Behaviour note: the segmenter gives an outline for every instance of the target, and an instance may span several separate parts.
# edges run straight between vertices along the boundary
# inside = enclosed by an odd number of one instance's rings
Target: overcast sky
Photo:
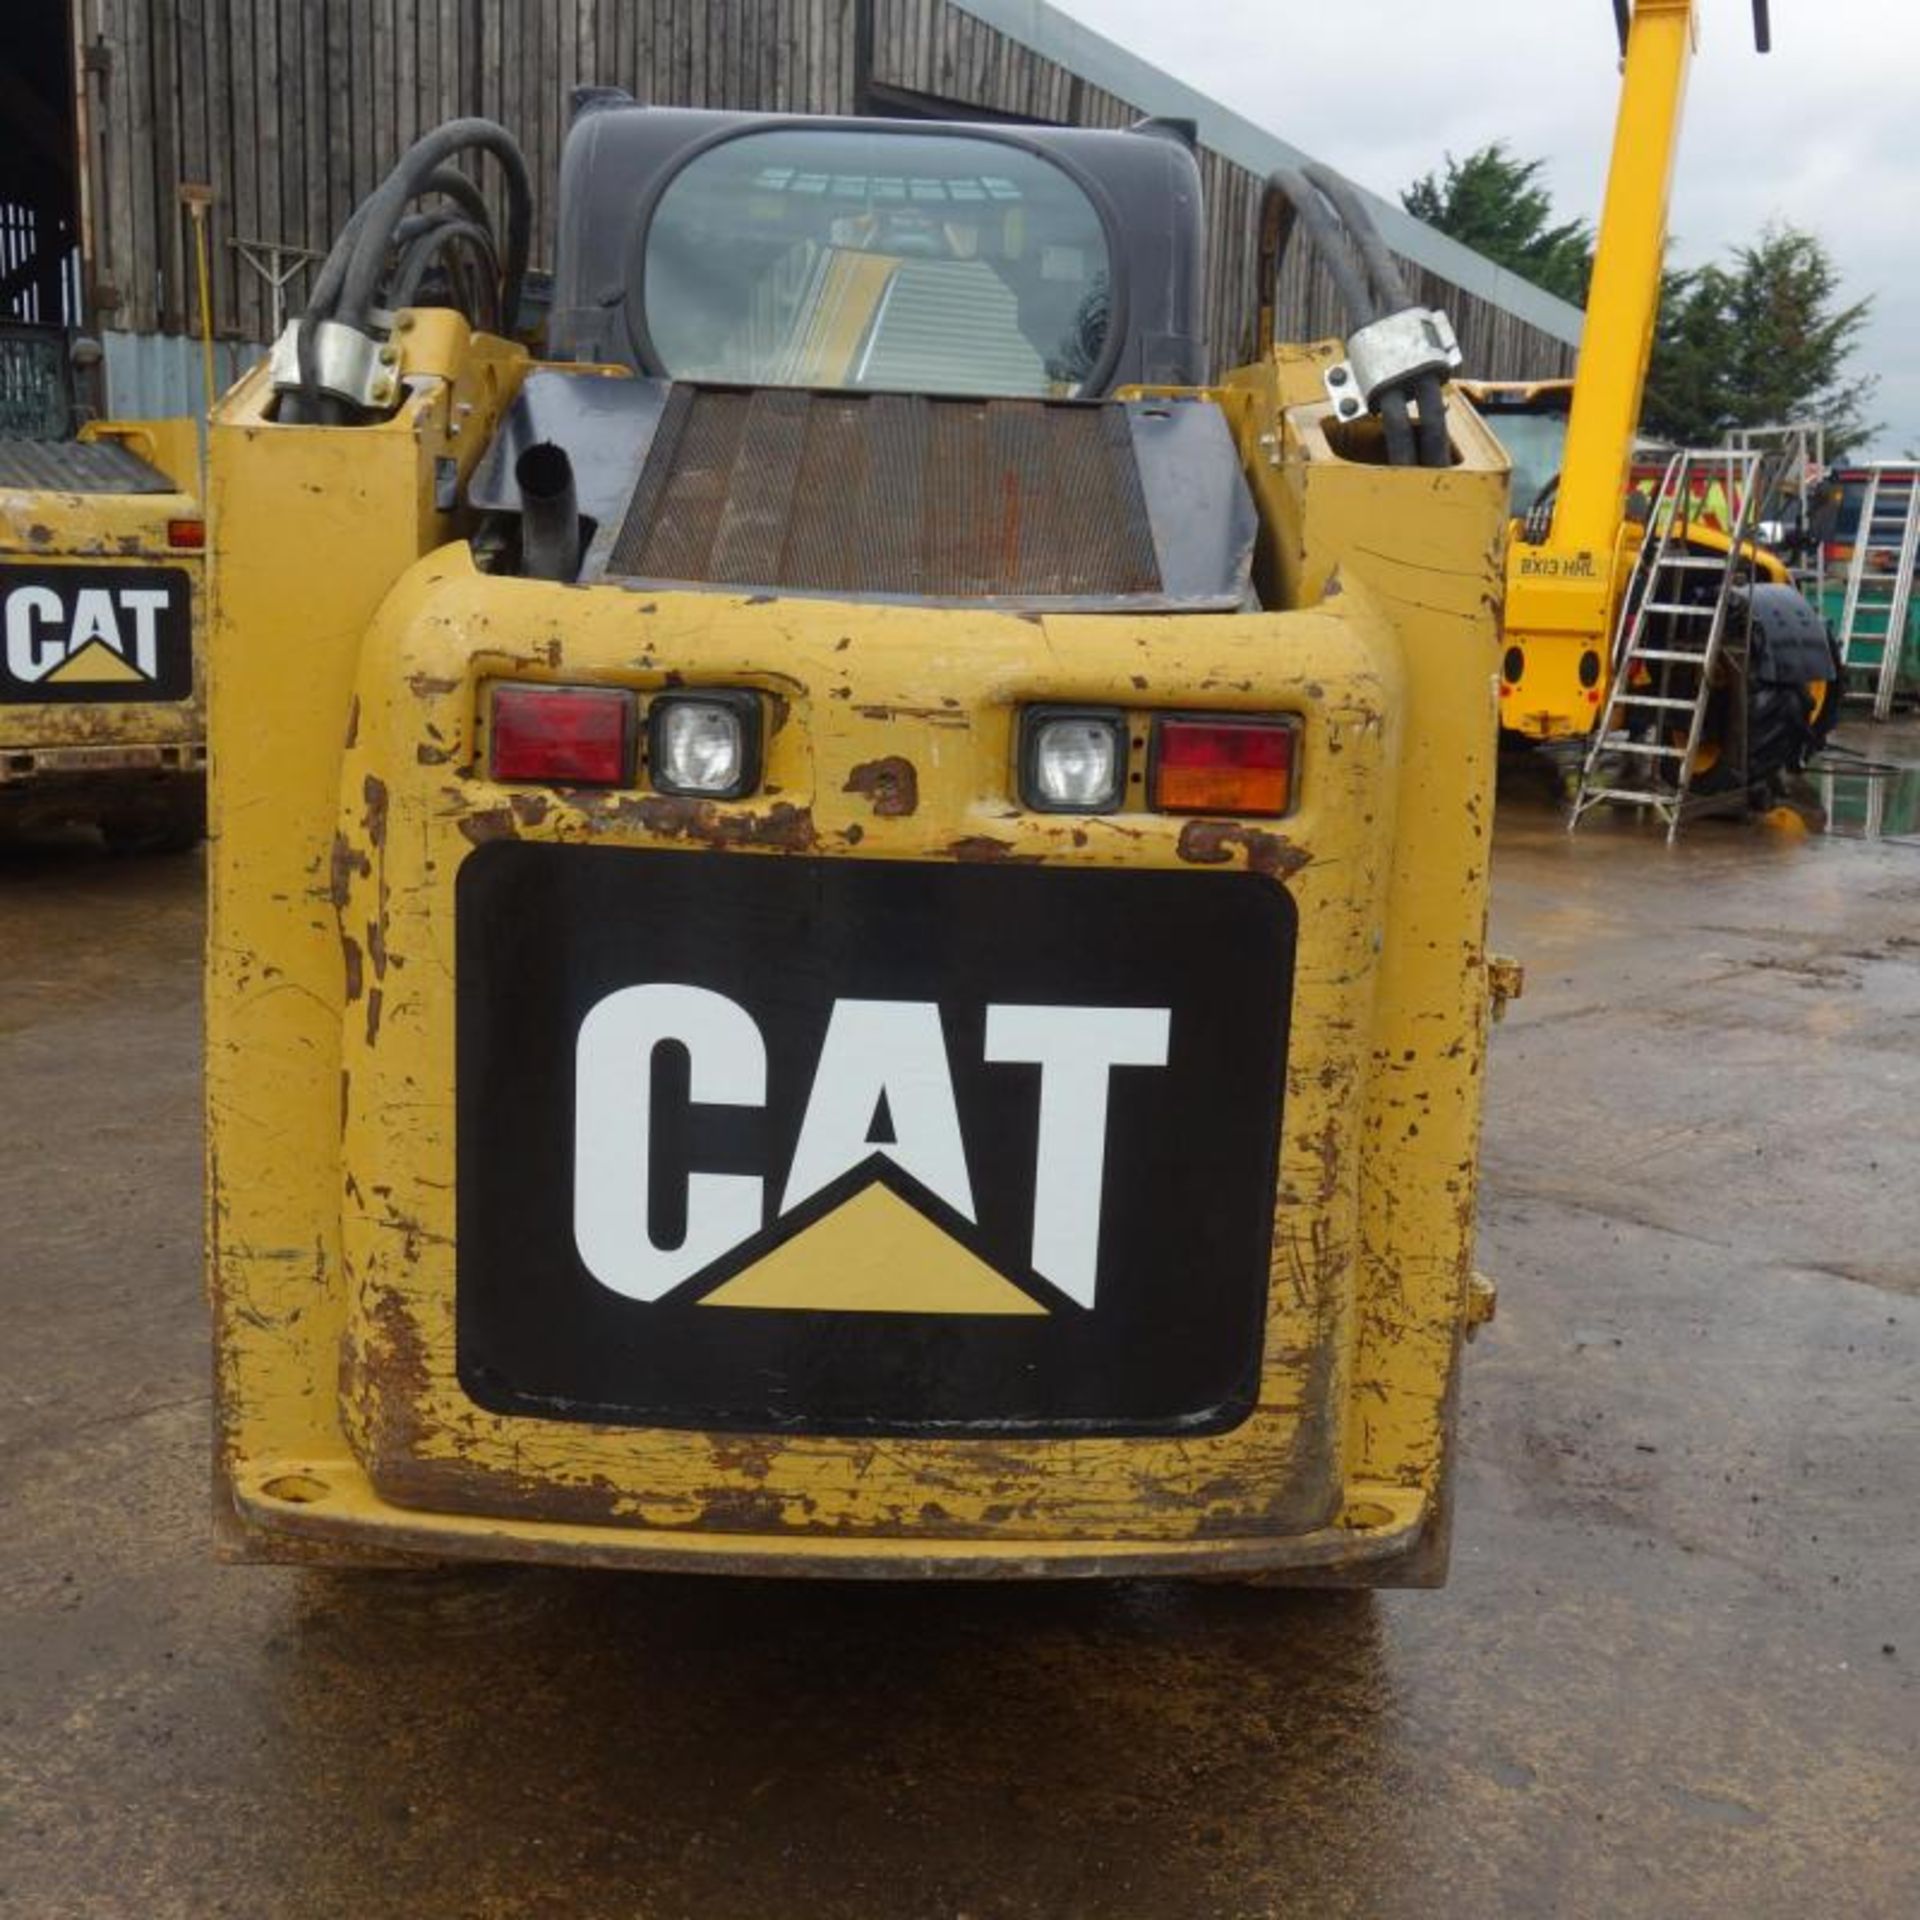
[[[1389,198],[1444,159],[1503,137],[1520,156],[1544,158],[1557,209],[1597,216],[1617,98],[1616,44],[1608,0],[1186,0],[1054,0],[1060,9]],[[1695,266],[1754,236],[1771,215],[1816,232],[1831,250],[1848,298],[1875,295],[1874,317],[1855,370],[1881,376],[1871,416],[1885,424],[1872,451],[1887,458],[1920,449],[1920,0],[1773,0],[1774,52],[1763,60],[1753,50],[1750,0],[1702,0],[1702,44],[1692,74],[1672,211],[1673,260]]]

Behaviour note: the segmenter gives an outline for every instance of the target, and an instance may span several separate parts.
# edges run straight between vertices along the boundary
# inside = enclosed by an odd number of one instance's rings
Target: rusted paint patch
[[[425,766],[445,765],[454,756],[451,748],[423,743],[416,746],[416,760],[418,764]]]
[[[965,836],[952,842],[945,849],[949,856],[958,861],[974,863],[1039,864],[1042,856],[1018,853],[1009,843],[984,835]]]
[[[370,845],[377,851],[383,848],[386,834],[389,798],[386,784],[377,775],[367,774],[362,785],[365,808],[363,823]]]
[[[930,707],[863,705],[855,710],[864,718],[884,722],[902,719],[918,720],[934,725],[966,730],[971,723],[969,714],[963,709],[949,705]]]
[[[712,801],[665,795],[623,796],[612,809],[620,820],[635,823],[660,837],[694,840],[716,848],[763,847],[792,852],[811,851],[817,838],[810,808],[780,802],[761,813],[725,813]]]
[[[345,749],[352,750],[357,744],[361,714],[361,704],[357,692],[351,699],[344,742]]]
[[[333,842],[330,863],[329,898],[336,910],[344,910],[348,900],[352,882],[355,877],[367,877],[371,872],[371,863],[367,855],[351,845],[342,833],[336,831]]]
[[[845,793],[862,795],[868,799],[876,816],[884,818],[904,818],[916,813],[918,803],[917,771],[905,756],[893,755],[853,767],[842,789]]]
[[[762,1482],[771,1471],[774,1461],[783,1450],[784,1443],[774,1436],[747,1434],[715,1434],[710,1440],[713,1463],[717,1471]]]
[[[551,808],[550,798],[543,793],[523,792],[511,796],[508,804],[519,825],[529,828],[538,827],[546,818]]]
[[[450,693],[457,690],[463,682],[457,677],[434,676],[422,671],[410,675],[407,683],[412,693],[418,698],[425,699]]]
[[[1230,861],[1235,846],[1244,851],[1246,869],[1273,877],[1287,878],[1308,864],[1311,856],[1279,834],[1226,821],[1195,819],[1183,825],[1176,848],[1180,858],[1194,864],[1219,865]]]
[[[706,1495],[700,1517],[699,1526],[713,1531],[757,1534],[778,1533],[787,1520],[784,1503],[777,1495],[759,1489],[743,1488],[718,1488]]]
[[[367,995],[366,1043],[370,1048],[377,1043],[383,1008],[383,992],[377,985]]]
[[[515,836],[517,830],[516,818],[507,805],[461,814],[457,822],[459,832],[477,847],[499,839]]]
[[[364,990],[364,957],[359,943],[343,930],[340,936],[342,951],[346,1002],[351,1005],[360,998]]]
[[[382,1291],[371,1306],[364,1332],[356,1342],[348,1365],[360,1388],[359,1402],[371,1430],[370,1436],[379,1450],[412,1450],[423,1434],[419,1411],[433,1389],[432,1361],[425,1339],[403,1299],[391,1291]]]

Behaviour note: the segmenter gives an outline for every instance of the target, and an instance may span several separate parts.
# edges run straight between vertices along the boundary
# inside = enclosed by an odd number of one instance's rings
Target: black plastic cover
[[[1796,687],[1837,678],[1837,666],[1833,643],[1825,620],[1794,586],[1766,583],[1748,589],[1752,610],[1750,659],[1752,676],[1759,685]]]

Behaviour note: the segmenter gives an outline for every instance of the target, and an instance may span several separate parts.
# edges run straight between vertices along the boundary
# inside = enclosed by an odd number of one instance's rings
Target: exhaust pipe
[[[570,582],[576,580],[581,558],[582,538],[573,468],[565,450],[553,442],[539,442],[522,451],[515,464],[515,482],[521,498],[521,554],[523,574],[536,579]]]

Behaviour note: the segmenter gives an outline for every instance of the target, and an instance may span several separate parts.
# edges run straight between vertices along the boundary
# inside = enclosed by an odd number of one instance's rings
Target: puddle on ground
[[[1920,843],[1920,765],[1865,760],[1817,765],[1805,777],[1825,817],[1825,833],[1843,838]]]

